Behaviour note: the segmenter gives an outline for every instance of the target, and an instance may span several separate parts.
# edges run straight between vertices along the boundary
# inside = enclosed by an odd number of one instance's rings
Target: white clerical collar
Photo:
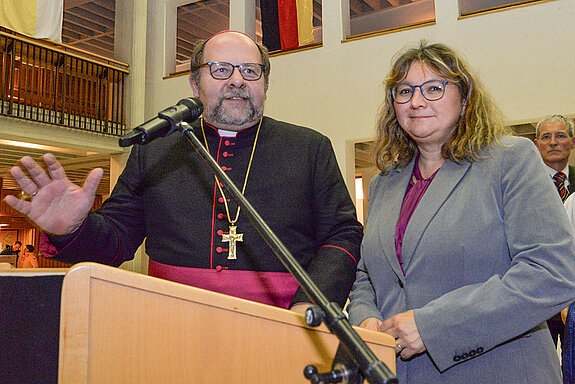
[[[232,131],[220,129],[218,129],[218,132],[221,137],[236,137],[238,132],[236,131]]]

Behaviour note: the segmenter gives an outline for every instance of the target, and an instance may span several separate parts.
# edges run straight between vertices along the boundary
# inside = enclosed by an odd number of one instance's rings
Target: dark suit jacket
[[[129,160],[112,193],[99,210],[91,213],[74,239],[59,250],[56,258],[69,262],[94,261],[117,266],[133,257],[135,251],[145,238],[146,253],[156,262],[181,267],[242,270],[273,272],[287,272],[241,209],[237,225],[244,238],[238,245],[237,260],[228,260],[219,231],[228,232],[227,213],[213,175],[201,158],[181,135],[174,134],[149,144],[134,147]],[[354,279],[362,235],[362,226],[355,218],[355,209],[341,174],[329,138],[315,131],[264,117],[244,195],[330,300],[344,304]],[[236,138],[221,138],[216,130],[206,126],[205,133],[210,151],[238,188],[242,187],[258,127],[249,128],[239,133]],[[237,204],[230,200],[229,209],[232,218],[237,214]],[[197,137],[203,142],[202,132],[197,121],[193,126]],[[307,300],[300,288],[293,302]]]
[[[567,187],[569,194],[571,194],[575,192],[575,166],[571,166],[570,164],[569,169],[569,181],[570,183],[568,187]]]

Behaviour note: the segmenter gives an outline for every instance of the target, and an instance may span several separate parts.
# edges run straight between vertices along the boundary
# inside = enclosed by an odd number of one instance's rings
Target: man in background
[[[9,244],[5,244],[5,245],[1,252],[0,250],[0,255],[11,255],[12,253],[12,248]]]
[[[574,131],[573,122],[560,115],[555,114],[546,117],[537,124],[536,129],[536,136],[535,143],[538,148],[544,162],[555,184],[562,201],[565,202],[570,194],[575,190],[575,167],[569,165],[569,158],[571,150],[575,147]],[[563,346],[564,326],[560,313],[547,321],[548,326],[553,340],[556,346],[558,338]]]
[[[19,256],[22,244],[21,242],[17,240],[12,247],[12,254]]]
[[[546,117],[537,124],[535,144],[538,148],[544,162],[547,166],[550,174],[564,203],[568,196],[575,189],[575,167],[569,166],[569,158],[571,150],[575,147],[574,131],[573,122],[560,115],[551,115]]]

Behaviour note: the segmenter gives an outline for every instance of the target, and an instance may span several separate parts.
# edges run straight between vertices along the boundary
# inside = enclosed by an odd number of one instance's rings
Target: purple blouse
[[[403,267],[402,250],[402,244],[406,228],[413,213],[425,192],[437,173],[437,169],[427,180],[423,178],[419,169],[418,164],[419,157],[417,154],[411,178],[405,194],[395,232],[395,245],[396,253],[402,272],[405,277],[405,272]]]

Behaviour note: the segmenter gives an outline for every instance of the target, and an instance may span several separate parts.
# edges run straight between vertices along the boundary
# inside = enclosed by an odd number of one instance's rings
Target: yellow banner
[[[313,27],[313,0],[296,0],[297,13],[298,25],[298,34],[299,46],[309,44],[314,42]]]
[[[0,3],[0,25],[6,28],[31,37],[35,37],[36,33],[36,6],[37,0],[2,0]]]
[[[63,15],[63,0],[0,0],[0,26],[34,38],[44,39],[49,39],[57,42],[61,42],[61,35]]]

